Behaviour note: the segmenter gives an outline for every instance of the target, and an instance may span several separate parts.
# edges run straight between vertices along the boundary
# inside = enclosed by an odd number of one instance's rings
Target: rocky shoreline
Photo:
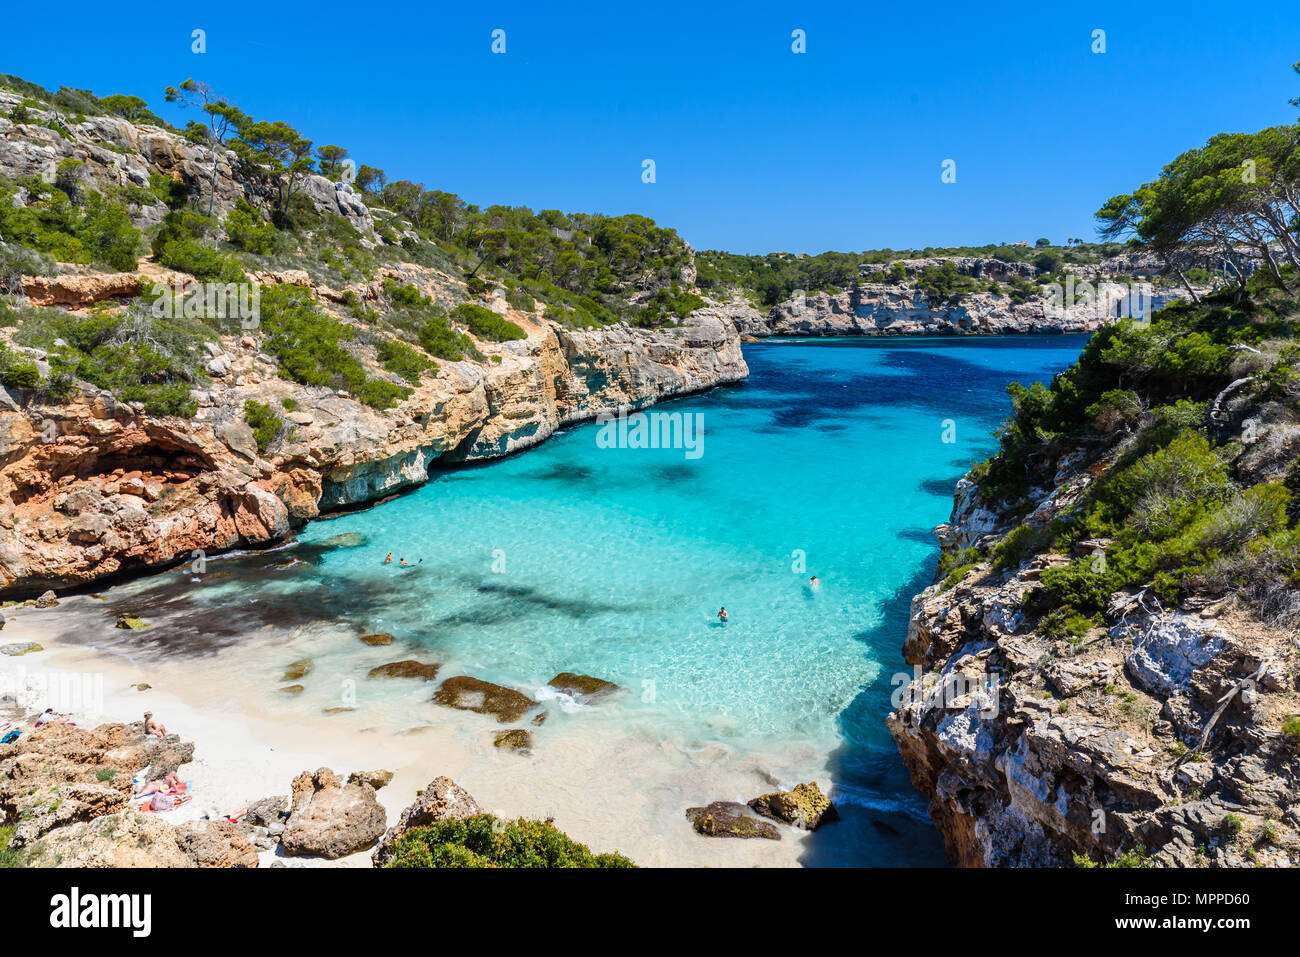
[[[1070,556],[1043,554],[1006,569],[984,559],[930,586],[913,599],[904,656],[918,676],[887,721],[916,789],[929,799],[931,817],[943,836],[950,864],[969,867],[1048,866],[1126,861],[1128,866],[1295,866],[1300,863],[1300,787],[1291,739],[1281,729],[1294,704],[1300,663],[1292,636],[1267,627],[1226,599],[1194,602],[1192,607],[1167,608],[1144,590],[1114,594],[1104,625],[1072,641],[1050,637],[1031,624],[1025,603],[1044,569],[1068,563]],[[972,481],[960,481],[950,522],[935,531],[947,553],[992,545],[1019,525],[1043,529],[1078,503],[1097,473],[1076,455],[1063,457],[1051,488],[1039,490],[1030,516],[1012,522],[982,502]],[[1204,748],[1211,731],[1220,744]]]

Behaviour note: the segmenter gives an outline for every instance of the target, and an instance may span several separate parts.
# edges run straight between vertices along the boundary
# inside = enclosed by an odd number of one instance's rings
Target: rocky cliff
[[[1288,368],[1285,351],[1276,372],[1269,370],[1275,347],[1261,339],[1208,381],[1231,384],[1211,402],[1173,404],[1157,415],[1134,406],[1127,426],[1097,425],[1105,413],[1092,406],[1093,426],[1035,439],[1023,470],[1034,478],[1028,495],[1012,504],[984,496],[972,478],[960,481],[951,520],[935,531],[945,553],[936,583],[914,597],[904,654],[915,673],[897,692],[888,725],[917,789],[926,795],[953,864],[961,866],[1294,866],[1300,862],[1300,649],[1296,644],[1295,508],[1289,523],[1278,506],[1299,474],[1300,432],[1291,384],[1280,393],[1264,384]],[[1103,392],[1121,367],[1119,353],[1089,348],[1084,371],[1053,388],[1063,396],[1079,386]],[[1066,581],[1098,597],[1100,613],[1066,615],[1060,602],[1072,599]],[[1101,514],[1126,506],[1118,488],[1139,502],[1112,533],[1097,537]],[[1188,504],[1200,475],[1215,475],[1214,491],[1194,507]],[[1173,321],[1156,322],[1166,350],[1179,348]],[[1177,453],[1165,450],[1176,414],[1182,431]],[[1193,515],[1175,539],[1158,524]],[[1195,392],[1192,378],[1174,379],[1173,394]],[[1142,378],[1130,370],[1118,373],[1141,390]],[[1141,341],[1139,330],[1109,340]],[[1275,503],[1255,513],[1251,504],[1265,499]],[[1144,560],[1160,572],[1133,571]]]
[[[545,320],[510,312],[529,338],[507,343],[481,343],[485,360],[446,363],[394,408],[381,413],[329,388],[301,386],[281,378],[253,336],[212,337],[211,382],[196,393],[201,405],[195,418],[154,417],[103,392],[87,391],[71,403],[43,405],[30,390],[0,389],[0,591],[25,593],[186,559],[196,550],[213,551],[276,541],[325,510],[366,503],[427,480],[430,465],[502,456],[541,442],[561,426],[626,406],[633,408],[743,378],[748,374],[734,327],[719,307],[699,310],[681,325],[655,331],[616,326],[588,331],[567,330]],[[280,408],[287,398],[297,407],[285,415],[288,431],[272,451],[262,455],[240,410],[249,399]],[[306,276],[276,277],[306,283]],[[411,267],[402,278],[417,281]]]

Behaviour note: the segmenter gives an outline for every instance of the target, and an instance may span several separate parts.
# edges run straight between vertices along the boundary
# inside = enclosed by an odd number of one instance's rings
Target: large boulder
[[[321,767],[315,773],[304,771],[292,782],[293,804],[288,823],[282,837],[282,844],[286,855],[323,857],[333,859],[349,855],[372,845],[384,835],[386,814],[376,798],[374,789],[366,784],[342,784],[332,770]]]
[[[383,866],[391,855],[392,846],[411,828],[426,826],[440,821],[464,819],[485,813],[470,794],[449,778],[439,775],[419,795],[413,804],[404,809],[397,824],[388,830],[372,854],[372,860],[375,866]]]
[[[237,868],[254,868],[258,866],[258,851],[236,824],[223,819],[208,821],[192,821],[176,828],[176,842],[183,852],[196,867]]]

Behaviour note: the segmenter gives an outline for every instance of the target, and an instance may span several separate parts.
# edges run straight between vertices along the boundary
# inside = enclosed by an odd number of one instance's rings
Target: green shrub
[[[386,866],[393,868],[625,868],[636,866],[618,853],[592,854],[588,847],[567,837],[549,822],[520,819],[512,822],[502,822],[490,815],[482,814],[463,820],[442,821],[425,827],[413,828],[394,844],[391,857]]]
[[[245,419],[253,431],[259,453],[265,453],[278,437],[283,427],[283,421],[271,406],[252,400],[246,400],[244,404]]]
[[[377,346],[377,357],[386,370],[414,384],[418,384],[423,373],[437,370],[437,365],[423,356],[413,348],[405,343],[395,340],[381,340]]]
[[[0,869],[23,867],[23,856],[19,851],[10,847],[14,829],[14,826],[0,826]]]
[[[97,192],[87,191],[81,198],[81,207],[75,206],[65,192],[33,177],[26,177],[19,182],[28,191],[25,204],[17,205],[18,185],[0,178],[0,240],[28,247],[48,255],[61,262],[96,264],[119,270],[134,269],[141,245],[141,233],[131,225],[130,216],[124,208]]]
[[[526,339],[528,334],[518,325],[484,307],[471,303],[462,303],[454,308],[451,313],[451,318],[466,325],[472,333],[482,339],[498,342]]]
[[[362,363],[344,345],[354,337],[354,329],[318,310],[307,290],[301,287],[282,285],[264,289],[261,298],[261,327],[267,335],[264,349],[280,363],[280,376],[303,384],[347,390],[364,403],[378,409],[387,409],[410,394],[411,390],[382,380],[369,378]]]
[[[280,234],[273,224],[267,222],[255,208],[241,197],[225,220],[224,227],[229,241],[234,245],[248,252],[263,255],[273,255],[282,244]]]
[[[39,370],[35,362],[29,361],[19,361],[8,365],[0,378],[6,386],[17,388],[34,389],[40,384],[41,379]]]
[[[203,366],[203,343],[209,334],[205,327],[190,320],[155,318],[145,300],[137,300],[119,314],[100,309],[86,316],[77,316],[55,309],[26,311],[14,339],[20,343],[49,351],[52,375],[42,387],[55,393],[76,387],[73,377],[86,381],[126,402],[141,402],[151,415],[193,416],[198,406],[190,394],[193,385],[207,378]],[[63,348],[54,346],[56,338],[69,344]]]

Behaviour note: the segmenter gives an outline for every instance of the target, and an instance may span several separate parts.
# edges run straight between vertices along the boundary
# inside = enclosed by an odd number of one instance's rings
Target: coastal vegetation
[[[635,864],[618,853],[593,854],[587,846],[574,841],[555,828],[552,822],[531,820],[502,821],[489,814],[482,814],[461,820],[449,820],[410,829],[394,844],[386,868],[635,868]]]
[[[1132,242],[1159,255],[1177,273],[1176,255],[1215,249],[1232,269],[1236,280],[1212,294],[1175,302],[1145,321],[1124,319],[1095,333],[1075,365],[1047,385],[1009,386],[1015,412],[999,433],[999,453],[971,471],[983,498],[1012,514],[1032,508],[1032,490],[1047,486],[1063,454],[1073,449],[1096,462],[1097,478],[1068,518],[1047,527],[1020,526],[997,545],[997,564],[1006,568],[1045,548],[1076,555],[1084,541],[1106,541],[1104,556],[1085,555],[1043,572],[1030,606],[1072,622],[1100,615],[1112,593],[1141,585],[1174,604],[1194,590],[1238,594],[1250,601],[1264,620],[1287,629],[1300,624],[1300,533],[1296,528],[1300,465],[1286,442],[1273,450],[1272,468],[1260,468],[1256,446],[1265,431],[1300,426],[1300,345],[1297,341],[1300,264],[1300,129],[1299,125],[1212,137],[1205,147],[1185,152],[1165,167],[1158,179],[1108,201],[1096,214],[1104,236],[1132,235]],[[1238,267],[1245,251],[1263,266],[1252,274]],[[1228,403],[1244,404],[1249,413],[1231,411]]]

